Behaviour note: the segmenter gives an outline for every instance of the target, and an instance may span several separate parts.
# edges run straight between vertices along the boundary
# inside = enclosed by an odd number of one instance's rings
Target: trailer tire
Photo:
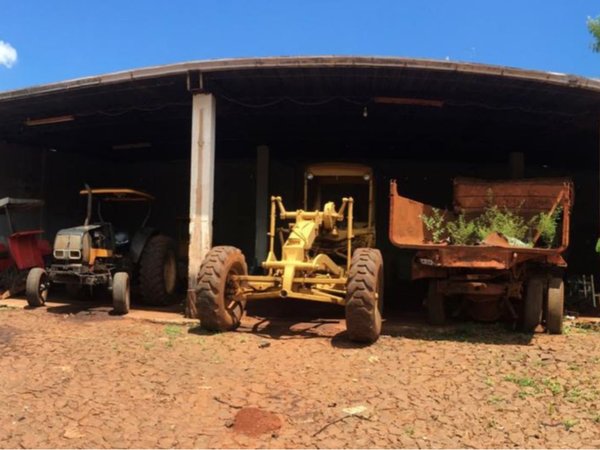
[[[546,287],[545,280],[539,277],[534,277],[529,279],[526,288],[526,295],[523,307],[523,313],[522,330],[529,333],[534,332],[536,328],[540,323],[542,319],[544,296]]]
[[[141,300],[144,304],[157,306],[161,306],[171,304],[176,300],[177,272],[176,247],[174,240],[167,236],[161,235],[157,235],[148,239],[142,252],[139,263],[139,287],[141,295]]]
[[[124,315],[128,313],[130,309],[130,278],[128,272],[117,272],[113,278],[112,294],[113,302],[113,309],[115,314]]]
[[[561,277],[553,277],[549,279],[547,294],[546,317],[546,330],[551,334],[563,334],[564,296],[564,283]]]
[[[444,295],[439,293],[437,290],[437,280],[430,280],[428,286],[428,292],[426,301],[428,321],[432,325],[444,325],[446,321],[445,302]]]
[[[198,281],[196,294],[197,300],[197,309],[200,317],[201,327],[210,331],[227,331],[234,330],[239,326],[245,310],[246,301],[233,298],[234,291],[237,288],[229,276],[234,275],[248,275],[247,266],[244,255],[239,249],[229,246],[218,246],[211,249],[205,258],[201,266]]]
[[[350,340],[365,343],[374,343],[380,336],[382,325],[383,290],[384,286],[383,279],[383,259],[379,250],[368,248],[359,248],[354,251],[348,277],[345,312],[347,332]]]
[[[29,307],[39,307],[44,305],[47,299],[49,282],[47,273],[44,269],[38,267],[30,269],[26,281],[26,296]]]

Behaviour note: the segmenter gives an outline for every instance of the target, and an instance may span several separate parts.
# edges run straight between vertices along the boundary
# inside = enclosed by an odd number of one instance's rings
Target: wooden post
[[[195,293],[198,275],[202,261],[212,246],[212,224],[213,218],[215,147],[216,103],[213,94],[198,93],[193,95],[192,110],[191,152],[190,203],[190,213],[189,231],[190,235],[189,246],[188,294],[186,312],[186,317],[198,318]]]
[[[255,231],[255,251],[254,266],[259,268],[262,261],[266,260],[267,244],[267,222],[269,199],[269,147],[265,145],[261,145],[257,147],[256,173],[256,208]]]

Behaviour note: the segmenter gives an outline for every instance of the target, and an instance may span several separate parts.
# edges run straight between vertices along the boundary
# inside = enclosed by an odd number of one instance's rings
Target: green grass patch
[[[563,426],[564,424],[566,430],[568,431],[572,429],[573,427],[579,423],[579,421],[575,419],[566,419],[564,420],[563,421]]]

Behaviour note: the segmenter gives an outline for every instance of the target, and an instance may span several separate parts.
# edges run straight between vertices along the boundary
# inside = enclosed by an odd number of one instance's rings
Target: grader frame
[[[353,198],[343,198],[341,208],[336,212],[334,202],[327,202],[322,211],[287,211],[280,196],[272,196],[271,201],[269,240],[269,249],[267,257],[261,266],[268,271],[267,275],[234,275],[231,280],[241,285],[245,301],[278,297],[283,298],[317,301],[345,305],[346,290],[342,287],[347,283],[347,273],[350,267],[353,235]],[[348,213],[347,220],[347,263],[345,269],[337,265],[328,255],[321,253],[307,260],[306,253],[310,251],[321,229],[334,234],[337,233],[336,223],[344,220],[344,213],[347,208]],[[275,255],[276,218],[278,210],[280,220],[296,220],[282,248],[282,255],[280,260]],[[298,273],[316,274],[314,276],[297,276]]]

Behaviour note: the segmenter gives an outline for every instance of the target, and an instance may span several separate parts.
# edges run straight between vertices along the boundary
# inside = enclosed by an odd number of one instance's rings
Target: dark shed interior
[[[93,186],[116,186],[140,189],[155,195],[154,223],[179,239],[183,254],[187,240],[190,182],[190,138],[192,94],[201,91],[215,94],[217,106],[214,229],[213,243],[239,246],[253,262],[255,237],[256,147],[267,144],[270,152],[269,193],[282,195],[290,207],[300,206],[304,165],[320,161],[360,162],[372,166],[375,173],[378,245],[384,253],[390,296],[399,296],[408,275],[407,255],[391,247],[387,238],[389,180],[397,179],[402,194],[440,207],[451,206],[453,177],[510,178],[509,155],[515,151],[524,155],[524,177],[572,176],[576,189],[568,263],[572,273],[597,273],[597,257],[594,248],[599,226],[598,140],[600,83],[574,77],[465,64],[398,59],[332,58],[291,58],[202,62],[148,69],[4,93],[0,93],[0,147],[3,156],[0,196],[40,197],[47,201],[42,223],[50,240],[58,229],[82,222],[84,212],[78,193],[85,182]]]

